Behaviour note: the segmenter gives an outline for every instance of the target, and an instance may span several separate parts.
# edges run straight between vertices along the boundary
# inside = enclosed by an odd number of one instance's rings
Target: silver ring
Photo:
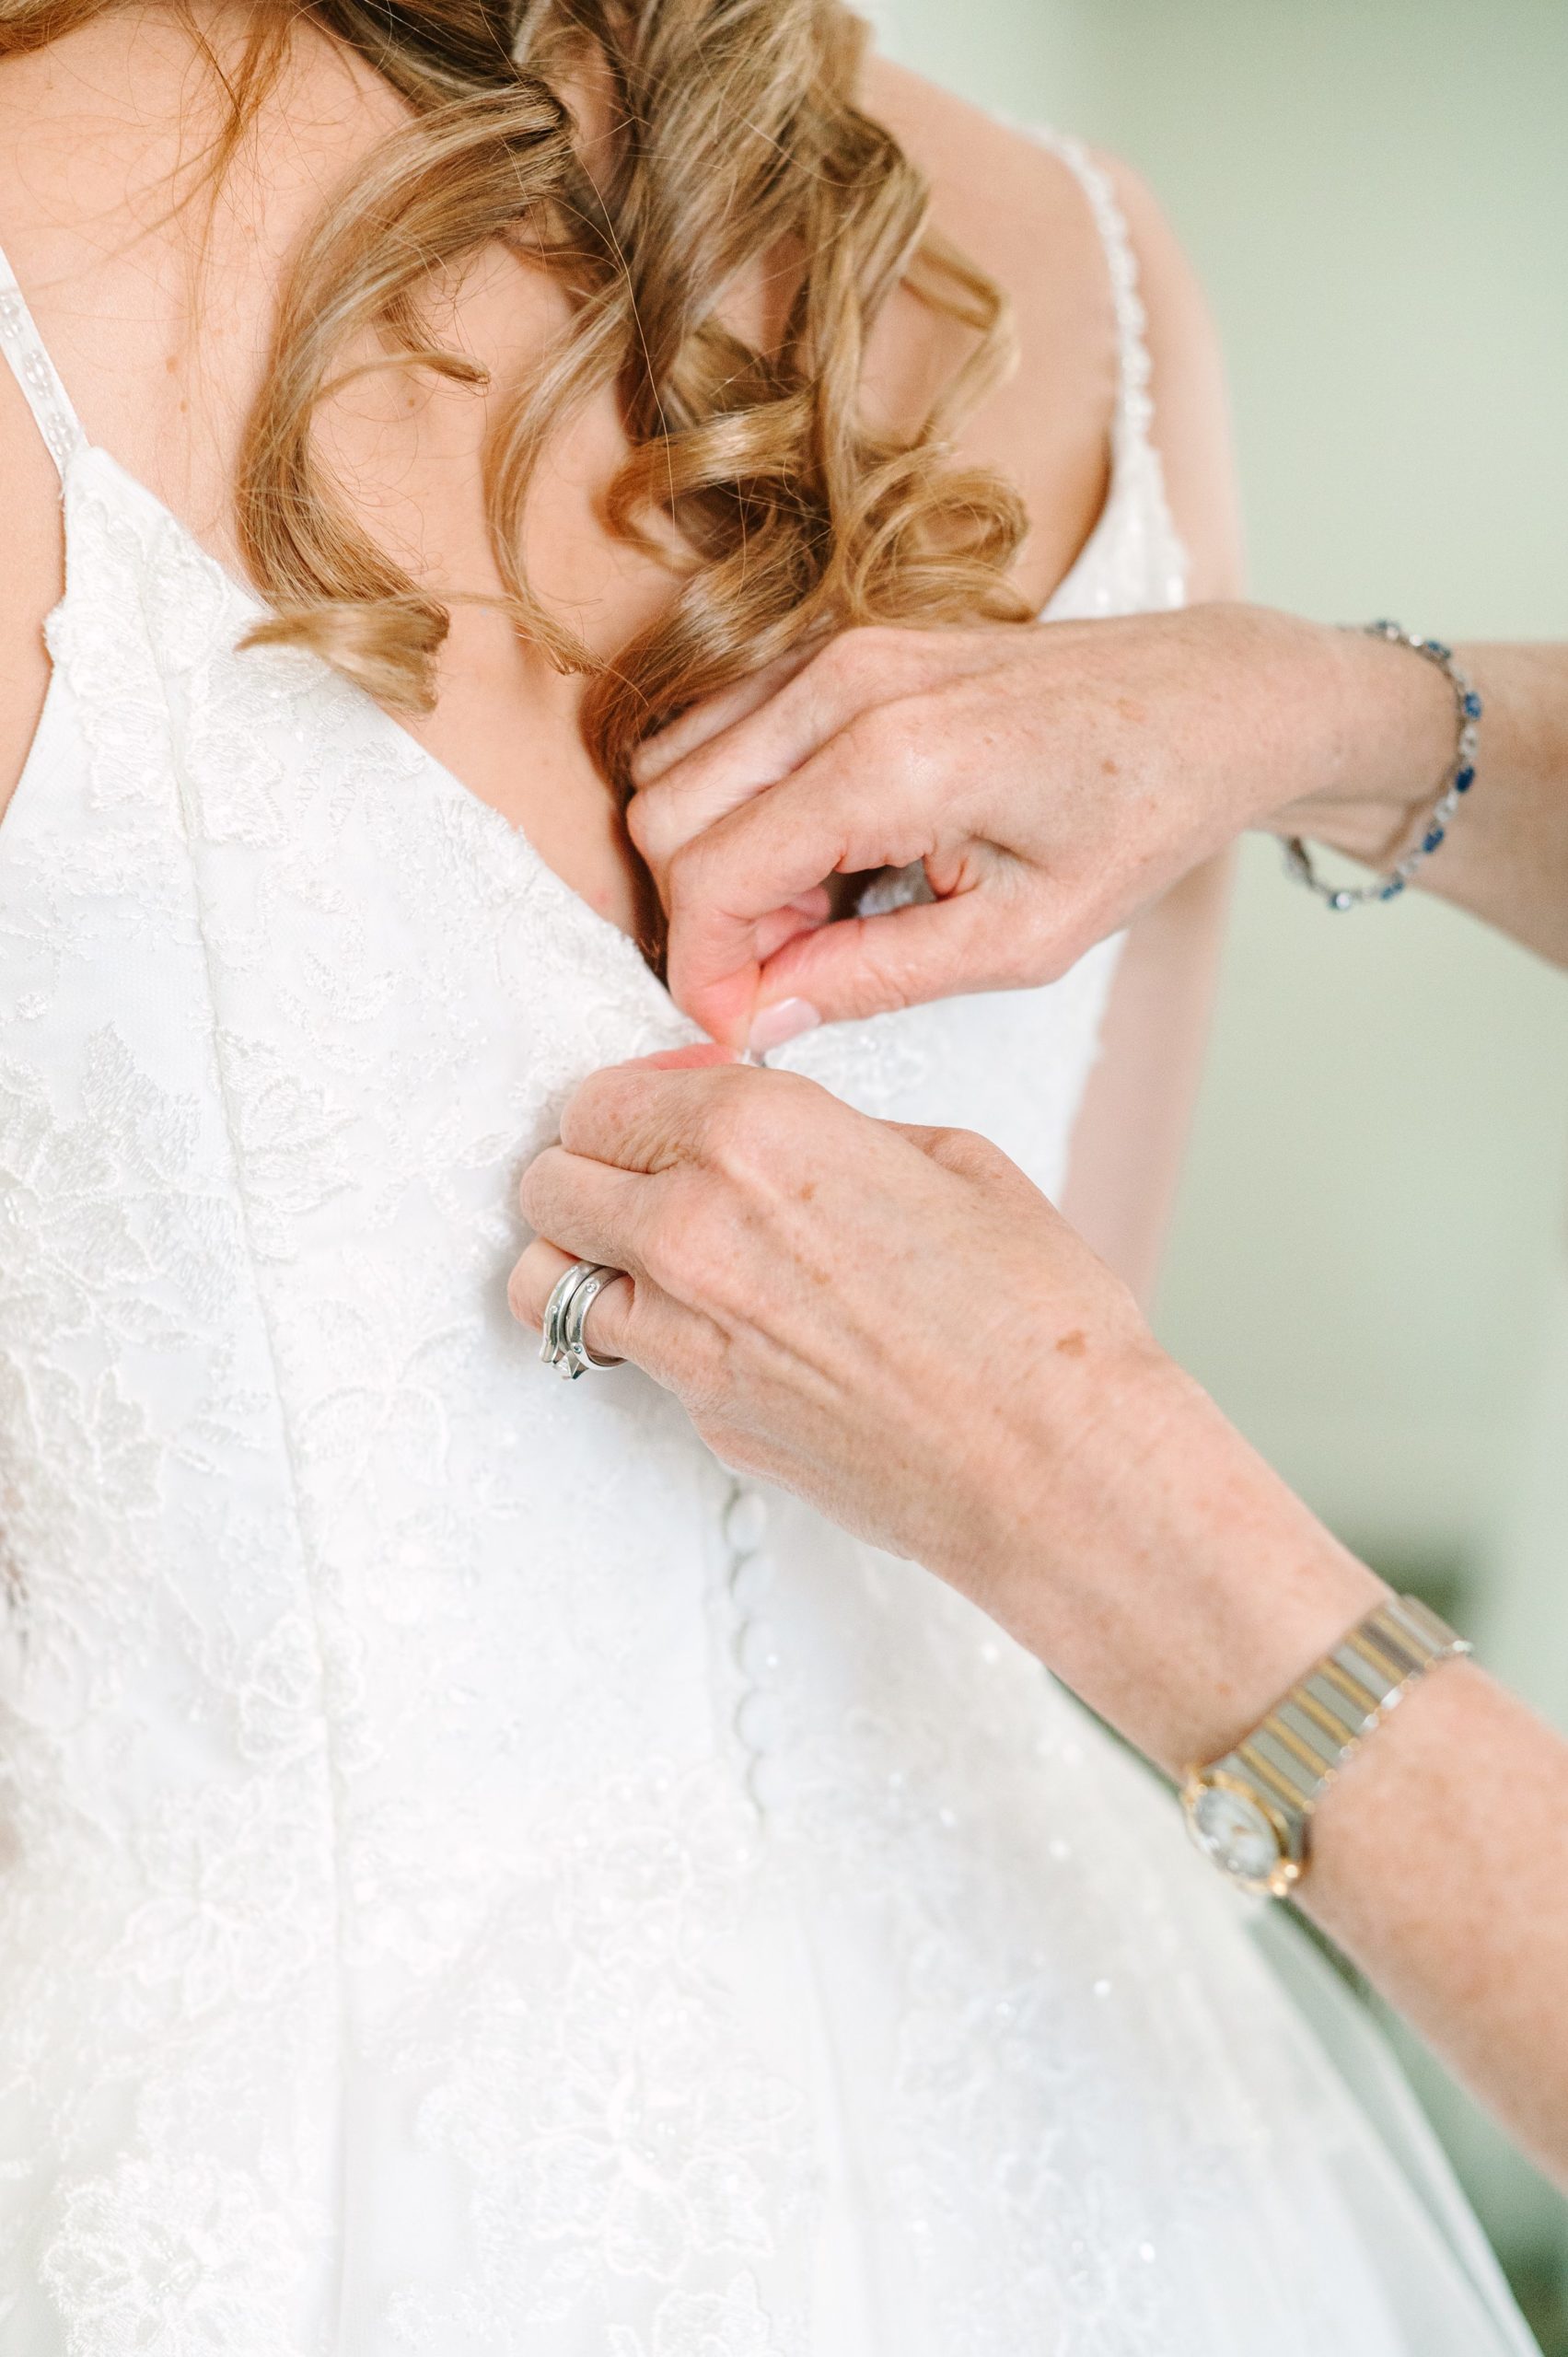
[[[587,1315],[598,1295],[626,1272],[611,1267],[579,1260],[564,1272],[552,1291],[546,1311],[540,1353],[543,1363],[556,1366],[564,1380],[575,1380],[588,1371],[605,1371],[622,1364],[621,1360],[595,1356],[583,1335]]]
[[[563,1348],[561,1331],[561,1319],[572,1294],[596,1265],[579,1261],[568,1268],[555,1284],[548,1300],[543,1321],[540,1356],[544,1364],[553,1365],[559,1363]]]
[[[585,1341],[586,1318],[598,1297],[626,1274],[614,1267],[599,1266],[585,1278],[573,1293],[562,1318],[562,1334],[573,1379],[587,1371],[605,1371],[623,1364],[620,1359],[597,1356]]]

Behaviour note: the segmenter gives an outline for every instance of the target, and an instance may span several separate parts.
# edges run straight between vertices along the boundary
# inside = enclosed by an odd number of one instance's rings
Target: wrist
[[[1225,755],[1219,765],[1230,786],[1231,817],[1236,827],[1282,831],[1291,813],[1339,800],[1360,772],[1355,764],[1356,704],[1367,701],[1367,684],[1345,660],[1345,632],[1275,609],[1237,604],[1191,610],[1187,619],[1196,632],[1192,662],[1213,706]]]
[[[1301,836],[1377,867],[1390,863],[1407,844],[1454,756],[1454,696],[1450,684],[1434,666],[1412,658],[1408,648],[1357,630],[1314,626],[1316,659],[1311,675],[1324,702],[1318,733],[1321,757],[1309,790],[1283,804],[1267,821],[1272,832]]]
[[[1172,1775],[1222,1755],[1257,1724],[1301,1676],[1388,1593],[1383,1583],[1342,1548],[1250,1447],[1196,1384],[1152,1344],[1127,1353],[1102,1388],[1104,1407],[1053,1468],[1049,1450],[992,1608],[1086,1703]]]

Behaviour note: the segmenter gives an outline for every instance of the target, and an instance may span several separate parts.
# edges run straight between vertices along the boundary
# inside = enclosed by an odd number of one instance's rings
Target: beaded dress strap
[[[62,478],[72,456],[85,442],[85,435],[7,261],[0,250],[0,352],[10,366]]]
[[[1119,357],[1119,386],[1114,438],[1118,454],[1147,445],[1155,411],[1150,389],[1152,368],[1146,340],[1147,319],[1139,286],[1138,267],[1126,219],[1109,175],[1078,141],[1046,129],[1034,129],[1031,134],[1072,172],[1084,192],[1102,243],[1111,288]]]

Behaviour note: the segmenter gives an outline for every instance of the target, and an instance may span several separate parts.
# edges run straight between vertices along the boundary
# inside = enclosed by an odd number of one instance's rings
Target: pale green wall
[[[927,72],[1005,111],[1074,129],[1126,155],[1154,184],[1203,271],[1228,352],[1257,593],[1331,619],[1389,611],[1443,633],[1568,634],[1568,8],[1562,0],[893,0],[896,46]],[[1210,1070],[1163,1297],[1164,1334],[1328,1518],[1391,1568],[1468,1575],[1471,1611],[1501,1666],[1568,1724],[1568,986],[1533,961],[1431,903],[1336,921],[1282,882],[1272,847],[1257,844],[1246,863]],[[1499,2235],[1548,2232],[1546,2206],[1478,2131],[1451,2121]]]
[[[1230,355],[1258,593],[1330,617],[1391,610],[1444,632],[1568,632],[1568,474],[1560,454],[1568,383],[1568,307],[1552,259],[1568,256],[1568,9],[1558,5],[1243,0],[900,0],[900,32],[909,55],[978,96],[1082,129],[1127,154],[1155,183],[1205,272]],[[1438,908],[1411,906],[1340,925],[1277,887],[1272,853],[1259,847],[1243,896],[1212,1076],[1165,1295],[1166,1330],[1253,1432],[1334,1519],[1382,1551],[1471,1546],[1492,1527],[1540,1344],[1539,1301],[1562,1195],[1568,997],[1553,977]]]

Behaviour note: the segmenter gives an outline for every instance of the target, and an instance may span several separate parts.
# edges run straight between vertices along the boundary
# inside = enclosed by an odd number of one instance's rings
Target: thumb
[[[826,877],[908,865],[923,859],[936,847],[929,783],[896,771],[880,772],[851,729],[803,767],[731,811],[682,847],[668,868],[669,984],[678,1004],[718,1040],[745,1045],[763,966],[841,928],[820,923],[826,910],[820,888]]]
[[[950,898],[872,916],[849,918],[797,936],[761,967],[754,1021],[784,1001],[798,1002],[824,1022],[853,1020],[969,993],[1023,986],[1045,979],[1020,961],[1017,928],[1007,923],[992,893],[979,887]]]

